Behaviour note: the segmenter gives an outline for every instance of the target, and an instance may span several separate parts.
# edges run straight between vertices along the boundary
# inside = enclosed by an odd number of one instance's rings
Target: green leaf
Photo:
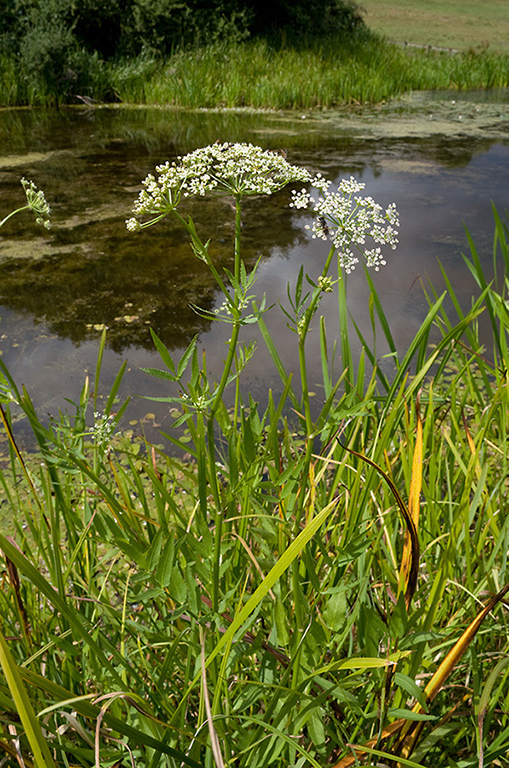
[[[170,381],[177,381],[175,374],[170,373],[170,372],[148,367],[146,369],[145,367],[141,369],[143,372],[155,377],[165,380]]]
[[[388,716],[397,719],[402,719],[420,721],[429,721],[436,720],[436,717],[428,714],[422,713],[414,712],[410,710],[399,708],[389,708],[388,712]]]
[[[259,606],[265,596],[304,548],[337,505],[339,500],[334,499],[313,518],[284,552],[258,587],[235,617],[230,625],[207,658],[206,666],[209,667],[213,660],[244,626],[250,619],[251,615]],[[180,707],[185,705],[188,694],[200,679],[201,671],[199,671],[188,687],[182,698]]]
[[[151,335],[155,345],[160,357],[163,362],[172,373],[175,374],[175,366],[173,361],[169,352],[152,328],[150,328]]]
[[[180,379],[183,375],[192,356],[196,348],[197,341],[197,337],[195,336],[190,343],[181,358],[178,365],[177,372],[177,378]]]
[[[174,538],[170,535],[164,546],[157,565],[156,575],[156,579],[160,586],[164,588],[167,587],[170,582],[172,574],[174,557]]]
[[[323,618],[326,624],[335,632],[339,632],[344,625],[347,607],[346,596],[346,587],[330,595],[323,613]]]
[[[32,751],[36,768],[55,768],[54,762],[27,693],[16,664],[13,659],[4,636],[0,632],[0,662],[14,702]]]
[[[172,569],[169,587],[171,597],[178,603],[183,604],[186,600],[188,592],[186,583],[181,574],[179,569],[176,567]],[[195,589],[193,584],[193,594]]]

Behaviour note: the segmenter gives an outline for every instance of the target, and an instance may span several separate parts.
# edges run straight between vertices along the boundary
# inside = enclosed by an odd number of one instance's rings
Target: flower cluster
[[[115,433],[115,428],[116,426],[111,415],[103,414],[99,412],[94,412],[94,424],[90,431],[90,433],[96,445],[104,448],[108,446],[117,433]]]
[[[196,150],[171,163],[156,166],[157,178],[151,174],[143,181],[143,189],[134,205],[133,212],[135,217],[148,215],[156,217],[142,225],[137,218],[130,218],[126,223],[128,230],[135,231],[155,222],[176,208],[182,197],[212,193],[227,194],[237,197],[275,193],[290,182],[308,182],[311,176],[305,169],[293,166],[287,162],[283,152],[266,150],[247,143],[218,143]]]
[[[329,293],[333,291],[334,287],[334,282],[331,277],[325,276],[318,276],[318,285],[321,290],[325,293]]]
[[[292,192],[293,197],[290,206],[299,209],[308,208],[317,216],[310,227],[314,238],[331,241],[338,254],[340,264],[347,274],[354,269],[359,260],[352,248],[363,254],[368,267],[372,267],[376,270],[385,263],[380,246],[387,245],[395,249],[398,242],[396,229],[399,225],[398,214],[394,203],[385,210],[370,197],[363,197],[358,194],[366,186],[352,177],[342,180],[336,190],[331,189],[332,183],[318,174],[311,182],[312,186],[319,191],[317,200],[307,189]],[[369,236],[376,246],[370,249],[364,247]]]
[[[25,192],[27,200],[27,207],[33,211],[35,215],[37,223],[43,226],[47,229],[51,227],[50,220],[50,207],[46,200],[43,190],[38,190],[36,186],[33,182],[22,177],[21,182]]]

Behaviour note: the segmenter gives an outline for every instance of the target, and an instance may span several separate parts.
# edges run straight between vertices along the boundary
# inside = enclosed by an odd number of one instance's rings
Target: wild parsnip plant
[[[185,461],[169,457],[161,446],[130,442],[117,433],[124,406],[116,403],[122,368],[102,410],[97,406],[104,333],[93,388],[87,380],[75,412],[43,425],[24,389],[20,391],[4,365],[0,410],[11,453],[0,475],[5,501],[16,520],[16,538],[0,535],[4,555],[1,617],[0,744],[7,765],[53,765],[233,766],[240,768],[373,765],[456,766],[506,765],[509,740],[506,591],[508,582],[509,516],[507,512],[508,232],[497,215],[493,258],[502,257],[503,277],[489,284],[472,240],[469,267],[480,289],[467,312],[447,284],[455,318],[444,309],[444,296],[429,291],[429,313],[405,354],[399,354],[370,276],[373,341],[361,338],[364,350],[356,367],[349,339],[345,280],[356,259],[377,269],[396,244],[397,213],[393,205],[383,210],[350,178],[334,190],[329,182],[289,164],[283,155],[247,145],[216,144],[164,165],[146,179],[127,229],[137,231],[171,214],[187,231],[195,256],[207,264],[224,296],[214,318],[231,326],[222,375],[215,382],[194,340],[177,361],[153,333],[163,367],[148,372],[168,381],[168,398],[186,435],[167,437],[191,458]],[[273,193],[288,183],[299,183],[292,205],[315,214],[312,233],[327,241],[322,275],[307,275],[302,269],[283,309],[299,358],[298,381],[287,373],[263,319],[267,309],[242,261],[241,211],[244,195]],[[192,220],[178,210],[188,194],[228,194],[234,199],[233,270],[219,273]],[[279,398],[269,391],[265,411],[240,387],[244,369],[257,350],[241,342],[244,324],[257,323],[282,379]],[[306,347],[312,322],[319,325],[324,399],[317,414],[311,412]],[[337,289],[342,373],[333,379],[328,335],[319,312],[321,296]],[[27,417],[40,449],[35,464],[19,450],[12,425],[13,408]],[[396,365],[391,379],[377,365],[377,336],[381,332]],[[477,318],[487,312],[494,339],[494,360],[481,344]]]

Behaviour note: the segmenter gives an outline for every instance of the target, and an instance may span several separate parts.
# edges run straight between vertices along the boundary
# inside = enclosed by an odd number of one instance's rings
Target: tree
[[[363,24],[358,5],[352,0],[273,0],[0,0],[0,50],[25,51],[24,57],[44,70],[53,58],[55,71],[60,67],[62,52],[72,50],[98,54],[103,59],[136,55],[145,50],[164,56],[175,48],[211,41],[220,37],[244,38],[250,35],[283,38],[288,42],[317,37],[340,31],[351,32]]]

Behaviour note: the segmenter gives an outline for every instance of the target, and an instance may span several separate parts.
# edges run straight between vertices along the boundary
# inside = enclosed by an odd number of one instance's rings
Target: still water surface
[[[366,183],[366,193],[385,206],[395,201],[401,217],[400,244],[375,279],[398,348],[405,349],[427,310],[420,279],[441,286],[439,258],[466,305],[474,289],[461,255],[467,248],[464,225],[471,231],[482,257],[490,264],[493,229],[492,200],[502,214],[509,206],[509,92],[485,94],[416,94],[398,102],[359,112],[330,112],[319,114],[228,112],[178,112],[162,109],[68,109],[57,112],[26,110],[0,110],[0,216],[23,204],[20,177],[28,177],[44,190],[53,210],[53,227],[49,233],[37,227],[26,213],[10,221],[0,233],[0,350],[17,383],[26,385],[41,412],[53,413],[78,396],[86,373],[94,370],[101,327],[109,327],[102,382],[105,393],[124,358],[130,365],[122,394],[165,395],[167,385],[144,374],[140,367],[158,365],[148,330],[151,326],[171,349],[179,350],[197,333],[212,370],[219,373],[229,329],[203,321],[189,305],[212,308],[218,299],[207,271],[194,257],[183,233],[169,219],[152,229],[132,236],[123,227],[143,178],[158,164],[213,141],[249,141],[270,149],[284,148],[290,161],[337,180],[352,174]],[[289,369],[296,366],[295,341],[276,302],[285,302],[287,282],[293,282],[302,263],[313,278],[321,272],[326,244],[308,239],[305,214],[288,208],[288,190],[270,198],[249,200],[244,207],[243,256],[249,265],[262,256],[256,292],[277,305],[265,317]],[[212,237],[212,252],[219,265],[231,266],[233,223],[231,204],[227,199],[188,200],[185,211],[194,217],[202,239]],[[263,402],[268,389],[279,385],[262,343],[249,367],[249,389]],[[348,278],[348,304],[357,323],[369,337],[368,290],[360,269]],[[156,414],[156,422],[167,428],[171,420],[168,407],[134,399],[128,417],[138,421],[149,411]],[[331,338],[337,330],[337,306],[333,295],[321,304]],[[319,370],[318,345],[310,340],[311,369]],[[256,338],[256,330],[250,327],[244,338]]]

